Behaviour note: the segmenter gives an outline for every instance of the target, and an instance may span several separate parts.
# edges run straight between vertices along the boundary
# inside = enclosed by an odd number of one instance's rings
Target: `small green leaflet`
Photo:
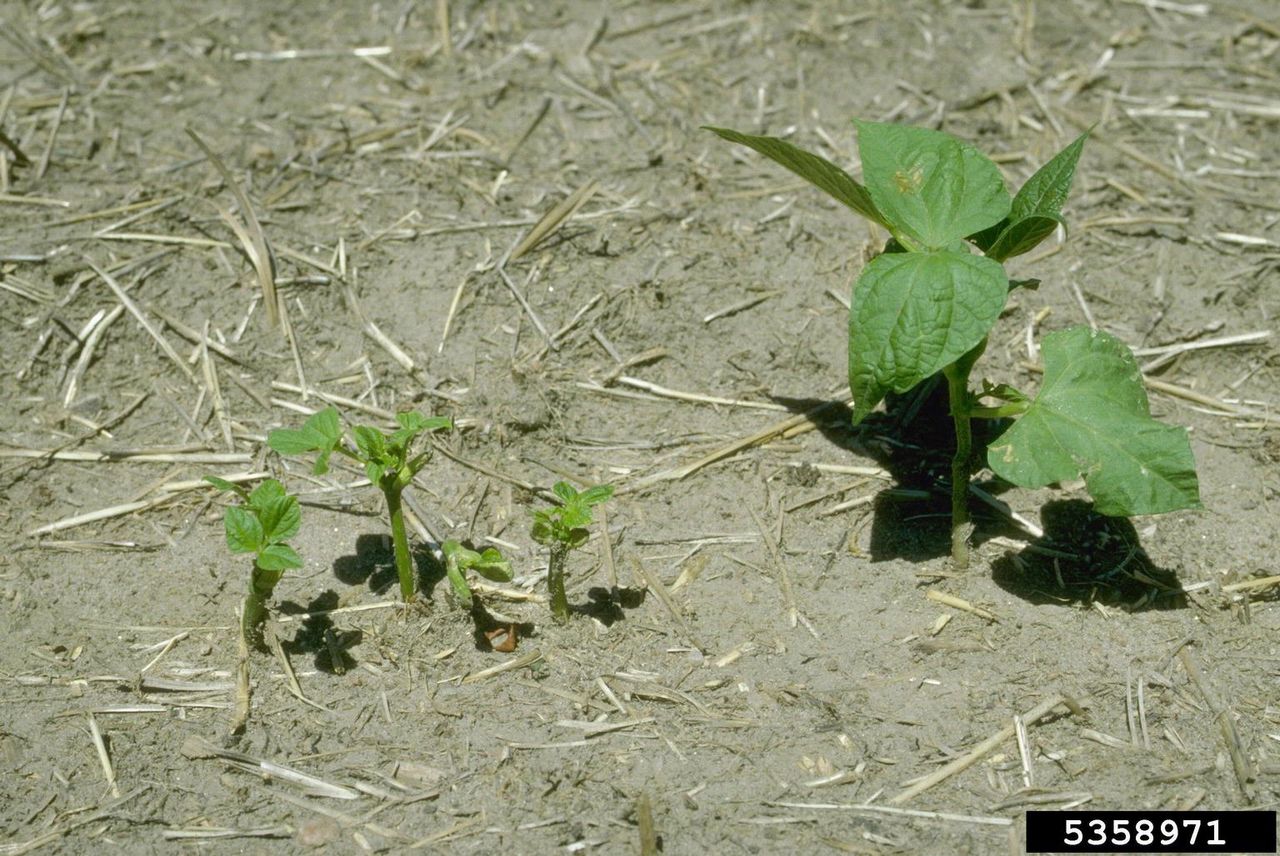
[[[1082,476],[1099,512],[1111,516],[1130,516],[1201,507],[1194,459],[1185,429],[1162,424],[1151,418],[1145,388],[1134,357],[1123,343],[1106,333],[1077,326],[1045,337],[1042,348],[1045,370],[1043,386],[1028,410],[988,449],[988,464],[999,477],[1023,487],[1037,487]]]
[[[300,429],[275,429],[268,434],[268,444],[274,450],[282,454],[293,455],[315,451],[319,452],[313,471],[317,475],[327,473],[329,457],[341,441],[341,430],[338,413],[335,408],[329,407],[312,415]]]
[[[263,528],[255,515],[248,509],[238,506],[233,506],[226,509],[224,516],[224,525],[228,547],[232,552],[241,553],[255,552],[263,545]]]
[[[1000,261],[1028,252],[1050,235],[1061,224],[1065,230],[1065,222],[1061,216],[1061,210],[1069,195],[1078,161],[1089,134],[1087,130],[1034,173],[1013,198],[1008,217],[997,226],[972,238],[990,257]]]
[[[912,126],[856,121],[866,190],[890,230],[914,249],[939,250],[969,235],[999,223],[1010,211],[1011,201],[997,166],[979,151],[942,132]]]
[[[872,260],[865,268],[854,291],[850,315],[849,380],[854,399],[853,423],[863,420],[889,391],[904,392],[959,359],[982,341],[1006,303],[1009,282],[1001,265],[987,258],[951,252],[883,254]]]
[[[745,134],[733,130],[703,125],[705,130],[709,130],[726,140],[747,146],[783,166],[864,217],[883,226],[887,224],[866,189],[841,168],[822,157],[806,151],[778,138]]]
[[[283,544],[270,544],[258,553],[256,564],[260,569],[270,571],[280,571],[291,568],[300,568],[304,566],[300,556],[290,546]]]

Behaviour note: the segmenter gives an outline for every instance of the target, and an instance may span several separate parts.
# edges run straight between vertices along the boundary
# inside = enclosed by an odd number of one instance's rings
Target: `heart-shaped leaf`
[[[930,253],[897,253],[878,256],[867,265],[855,286],[850,315],[849,380],[854,399],[853,420],[856,425],[891,391],[904,392],[959,359],[981,342],[995,322],[1006,301],[1009,283],[1001,265],[987,258],[951,252]]]
[[[887,225],[865,188],[842,169],[821,156],[806,151],[778,138],[745,134],[728,129],[704,126],[724,139],[747,146],[786,168],[869,220],[883,225]]]
[[[1011,201],[997,166],[979,151],[942,132],[904,125],[857,121],[859,144],[867,192],[890,230],[913,249],[938,250],[1000,222],[1010,211]]]
[[[1099,512],[1111,516],[1153,514],[1200,506],[1195,464],[1186,430],[1152,420],[1142,378],[1132,353],[1123,343],[1106,333],[1077,327],[1046,336],[1041,347],[1046,371],[1042,388],[1028,410],[988,449],[988,464],[998,476],[1024,487],[1037,487],[1082,476]]]
[[[257,515],[263,531],[263,542],[270,544],[284,541],[290,538],[299,531],[301,520],[301,511],[297,498],[290,496],[280,496],[269,500],[261,506],[254,509]]]
[[[264,543],[262,526],[255,515],[245,508],[237,506],[233,506],[226,509],[224,517],[224,526],[228,548],[233,552],[239,553],[256,552]]]
[[[290,546],[283,544],[270,544],[258,553],[256,563],[259,568],[268,571],[282,571],[286,569],[303,567],[303,563],[299,555]]]

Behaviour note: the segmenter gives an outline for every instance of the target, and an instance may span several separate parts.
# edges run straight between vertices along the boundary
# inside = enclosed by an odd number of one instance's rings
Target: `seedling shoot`
[[[228,507],[223,515],[228,549],[234,553],[254,553],[254,562],[242,611],[242,631],[246,640],[261,645],[268,602],[286,569],[303,567],[303,563],[296,551],[285,542],[299,531],[302,513],[296,497],[288,494],[278,480],[267,479],[250,493],[239,486],[220,478],[208,476],[204,479],[222,491],[233,492],[240,498],[242,505]]]
[[[531,535],[535,541],[549,547],[548,586],[553,617],[558,621],[567,621],[570,615],[565,586],[565,565],[569,553],[585,544],[589,537],[588,527],[592,521],[592,507],[604,503],[613,495],[612,485],[598,485],[581,492],[562,480],[553,486],[553,492],[561,501],[561,505],[535,511]]]
[[[353,427],[355,447],[350,448],[344,440],[337,409],[330,407],[311,416],[300,429],[279,429],[269,432],[268,443],[273,450],[286,455],[317,453],[313,472],[320,475],[327,471],[329,458],[336,452],[362,465],[370,482],[381,490],[387,506],[392,534],[395,561],[403,600],[407,603],[413,600],[415,593],[414,571],[403,517],[402,494],[431,456],[430,447],[414,452],[414,442],[420,435],[452,427],[448,417],[425,417],[415,412],[398,413],[395,418],[400,427],[388,435],[374,427],[362,425]]]
[[[1062,212],[1088,132],[1080,135],[1040,169],[1011,198],[997,166],[978,150],[945,133],[923,128],[856,121],[865,186],[831,162],[780,139],[708,127],[724,139],[750,147],[797,174],[892,235],[883,253],[867,263],[853,289],[849,326],[849,376],[855,425],[864,420],[889,392],[904,393],[938,372],[946,378],[956,441],[951,473],[952,557],[957,568],[968,567],[968,504],[973,418],[1017,419],[988,449],[988,465],[1000,478],[1027,488],[1083,477],[1098,512],[1119,517],[1200,507],[1195,464],[1185,430],[1152,420],[1142,378],[1131,351],[1112,335],[1082,326],[1047,335],[1043,342],[1044,379],[1034,399],[1002,384],[973,391],[968,380],[1012,289],[1036,282],[1009,280],[1002,263],[1029,251],[1065,224]],[[984,406],[984,396],[1001,403]]]

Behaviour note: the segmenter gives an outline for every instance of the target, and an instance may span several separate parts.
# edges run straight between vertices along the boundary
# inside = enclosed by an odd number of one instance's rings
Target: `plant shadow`
[[[570,606],[574,612],[594,618],[606,627],[610,627],[615,623],[625,620],[627,610],[637,609],[645,603],[648,589],[623,586],[610,587],[594,586],[587,590],[588,602]]]
[[[1018,551],[1009,551],[993,563],[993,580],[1004,590],[1034,604],[1077,605],[1096,602],[1135,611],[1179,609],[1189,605],[1174,572],[1155,565],[1141,546],[1139,536],[1128,518],[1107,517],[1096,512],[1090,502],[1075,499],[1049,501],[1040,512],[1045,535]]]
[[[338,557],[333,564],[334,575],[341,583],[351,586],[366,584],[370,591],[381,596],[393,592],[398,595],[398,576],[390,534],[375,534],[364,534],[357,537],[355,554]],[[410,550],[415,569],[417,590],[429,601],[436,586],[445,576],[443,565],[436,558],[431,550],[423,545],[413,545]]]
[[[772,397],[794,413],[809,413],[824,437],[835,445],[861,457],[872,459],[892,475],[894,486],[881,490],[874,498],[870,536],[870,559],[875,562],[899,559],[918,563],[950,554],[950,502],[951,462],[956,446],[945,381],[937,374],[905,393],[886,395],[885,409],[868,415],[859,426],[852,426],[852,410],[845,402]],[[996,536],[1022,534],[1003,518],[970,497],[970,513],[976,528],[971,542],[976,545]],[[973,472],[985,467],[985,447],[1007,427],[1006,420],[973,420]],[[1009,485],[998,480],[974,481],[974,485],[995,496],[1009,489]]]
[[[371,591],[377,594],[385,594],[398,580],[390,536],[384,534],[362,534],[357,537],[355,554],[342,556],[333,562],[334,575],[342,583],[352,586],[366,584]]]
[[[325,590],[304,606],[291,601],[280,604],[279,613],[286,615],[307,615],[290,641],[282,641],[282,649],[289,655],[314,655],[316,669],[331,674],[342,674],[356,665],[356,661],[350,650],[364,641],[360,630],[337,630],[327,612],[338,608],[340,602],[338,593],[332,590]]]

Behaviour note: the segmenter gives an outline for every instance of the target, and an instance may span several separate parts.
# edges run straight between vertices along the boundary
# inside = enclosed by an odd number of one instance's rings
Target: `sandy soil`
[[[1027,808],[1274,808],[1280,795],[1280,602],[1275,585],[1240,586],[1278,571],[1280,456],[1275,318],[1280,310],[1280,33],[1267,0],[1000,2],[360,3],[9,3],[0,4],[0,480],[6,551],[0,562],[0,853],[196,852],[739,853],[1018,853]],[[974,568],[956,574],[946,557],[947,424],[935,401],[899,401],[854,432],[844,404],[847,290],[885,237],[779,169],[698,129],[708,123],[779,135],[856,166],[852,116],[939,126],[991,152],[1014,186],[1087,125],[1098,123],[1077,175],[1069,236],[1011,267],[1044,283],[1014,296],[979,370],[1032,390],[1029,341],[1090,318],[1142,352],[1158,417],[1191,428],[1205,510],[1123,522],[1097,518],[1078,484],[1031,492],[983,481],[1025,524],[979,504]],[[265,433],[322,406],[329,395],[358,420],[412,406],[459,422],[412,492],[424,595],[415,608],[399,609],[380,499],[345,464],[322,478],[264,451]],[[234,618],[248,567],[224,549],[221,496],[183,481],[253,471],[275,473],[303,498],[302,570],[276,590],[280,652],[251,655],[252,714],[243,736],[229,734],[238,657]],[[528,513],[560,478],[619,489],[570,572],[571,624],[550,623]],[[446,536],[502,546],[519,574],[474,617],[452,604],[431,550]],[[226,219],[244,220],[233,194],[184,128],[195,129],[248,192],[274,254],[293,339],[266,324],[253,265]],[[578,190],[585,203],[528,252],[502,263],[542,217]],[[522,625],[515,652],[493,652],[482,632],[506,621]],[[762,431],[764,439],[681,476],[680,468]],[[1016,740],[1013,717],[1050,708]],[[261,774],[264,761],[313,778]]]

